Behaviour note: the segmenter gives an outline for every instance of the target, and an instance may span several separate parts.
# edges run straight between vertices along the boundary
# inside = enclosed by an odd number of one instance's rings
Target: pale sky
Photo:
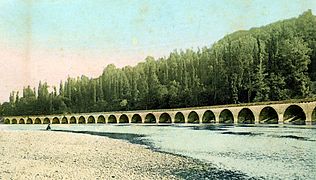
[[[247,29],[265,25],[278,20],[295,17],[309,9],[316,13],[316,0],[310,0],[208,0],[154,0],[150,1],[142,0],[21,0],[0,0],[0,102],[8,101],[9,93],[13,90],[17,91],[28,85],[37,86],[40,80],[46,81],[51,85],[58,85],[61,80],[65,80],[68,76],[73,77],[84,75],[91,77],[98,77],[107,65],[112,63],[119,67],[127,65],[135,65],[149,55],[156,58],[166,56],[175,49],[197,48],[210,45],[224,36],[237,30]]]

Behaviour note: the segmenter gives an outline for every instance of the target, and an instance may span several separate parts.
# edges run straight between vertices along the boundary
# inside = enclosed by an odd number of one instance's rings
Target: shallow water
[[[141,142],[131,141],[134,143],[139,143],[144,142],[152,148],[162,151],[186,156],[209,162],[220,168],[229,170],[242,172],[250,177],[261,179],[316,179],[316,127],[314,126],[269,125],[253,126],[234,126],[212,125],[194,125],[190,126],[186,125],[168,126],[128,125],[51,125],[53,130],[87,131],[92,132],[99,132],[112,134],[112,138],[116,138],[128,140],[131,138],[140,140]],[[18,130],[41,130],[45,129],[46,125],[2,125],[1,129]],[[128,137],[123,134],[133,134],[133,137]]]

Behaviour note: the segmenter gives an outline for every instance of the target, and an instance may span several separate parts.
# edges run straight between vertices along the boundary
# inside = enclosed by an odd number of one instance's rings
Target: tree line
[[[204,47],[194,51],[190,49],[172,51],[169,56],[156,59],[149,56],[142,62],[133,67],[129,66],[118,68],[111,64],[107,66],[98,78],[90,78],[83,76],[76,78],[68,78],[65,82],[61,82],[58,88],[53,86],[53,92],[49,92],[49,85],[45,82],[39,82],[38,88],[24,87],[22,94],[13,91],[10,95],[9,101],[0,105],[0,115],[26,115],[110,111],[148,109],[185,107],[211,105],[281,100],[314,97],[316,92],[316,18],[309,9],[298,17],[276,22],[266,26],[235,32],[226,36],[209,47]]]

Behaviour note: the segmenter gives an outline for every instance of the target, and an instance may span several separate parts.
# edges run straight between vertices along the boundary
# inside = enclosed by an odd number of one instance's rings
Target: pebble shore
[[[239,172],[219,168],[212,164],[199,161],[194,159],[168,153],[161,152],[151,149],[144,145],[135,144],[119,139],[113,139],[108,137],[85,134],[50,131],[11,131],[0,127],[0,179],[77,179],[126,179],[130,180],[155,179],[224,179],[251,179],[244,174]]]
[[[76,134],[59,132],[15,131],[0,131],[0,179],[180,179],[172,173],[179,166],[183,166],[187,159],[181,157],[163,153],[155,152],[140,145],[131,144],[127,142],[108,138],[82,134]]]

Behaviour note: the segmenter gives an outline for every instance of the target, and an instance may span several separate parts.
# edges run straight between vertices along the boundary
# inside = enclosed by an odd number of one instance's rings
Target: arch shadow
[[[59,118],[55,117],[54,117],[52,121],[52,124],[60,124],[60,122]]]
[[[132,117],[132,118],[131,122],[134,123],[142,123],[142,119],[140,115],[138,114],[134,114]]]
[[[129,123],[129,120],[127,115],[126,114],[122,114],[119,119],[119,123]]]
[[[88,119],[88,123],[95,123],[95,118],[93,116],[89,116]]]
[[[115,116],[114,115],[110,115],[108,118],[108,123],[117,123],[117,120]]]
[[[146,115],[145,120],[144,122],[147,123],[156,123],[156,117],[151,113],[150,113]]]
[[[39,119],[41,118],[36,118],[34,123],[37,124],[42,124],[41,120]]]
[[[101,114],[98,118],[97,123],[105,123],[106,121],[105,122],[105,117],[102,115]]]
[[[311,121],[312,124],[316,124],[316,106],[313,110],[311,119],[312,123]]]
[[[17,124],[17,120],[16,119],[12,119],[11,125],[12,124]]]
[[[202,117],[202,123],[215,123],[215,114],[210,110],[206,110],[208,111],[205,111]]]
[[[76,118],[73,116],[70,118],[70,124],[76,124],[77,122]]]
[[[188,123],[199,123],[199,116],[198,115],[195,111],[191,111],[188,116]]]
[[[82,116],[80,116],[78,120],[78,124],[86,124],[85,118]]]
[[[255,122],[255,118],[253,112],[248,108],[243,108],[243,110],[242,108],[238,114],[238,123],[245,124],[254,124]]]
[[[267,106],[269,107],[264,107],[261,111],[259,115],[259,123],[266,124],[278,124],[279,119],[278,116],[277,112],[276,111],[273,107]]]
[[[222,123],[230,124],[234,123],[234,119],[233,115],[231,111],[227,109],[225,109],[221,111],[219,118],[219,122]]]
[[[10,124],[10,119],[5,119],[4,122],[6,124]]]
[[[167,113],[162,113],[159,118],[159,123],[171,123],[172,121],[171,120],[171,116]]]
[[[25,122],[23,118],[22,117],[19,121],[19,124],[25,124]]]
[[[175,116],[175,118],[174,122],[177,123],[185,123],[185,118],[182,112],[177,112]]]
[[[27,124],[33,124],[33,120],[31,118],[27,118],[26,123]]]
[[[49,118],[45,117],[47,118],[44,118],[43,124],[47,124],[51,122],[50,121]]]
[[[288,107],[287,107],[284,113],[283,123],[287,124],[304,125],[305,125],[306,116],[305,113],[301,107],[297,105],[292,105]]]
[[[26,124],[33,124],[33,120],[30,118],[28,118],[26,122]]]
[[[63,117],[61,123],[64,124],[68,124],[68,120],[67,117]]]

